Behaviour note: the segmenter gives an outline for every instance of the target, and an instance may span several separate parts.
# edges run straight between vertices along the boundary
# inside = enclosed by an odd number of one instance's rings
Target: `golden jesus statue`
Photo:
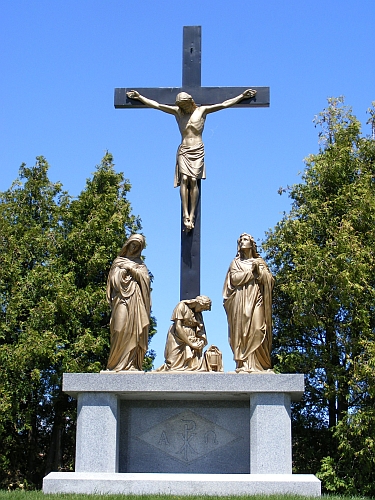
[[[187,232],[194,228],[195,212],[199,194],[197,179],[205,179],[204,150],[202,135],[207,114],[215,112],[229,107],[238,103],[243,99],[247,99],[255,96],[256,90],[248,89],[238,96],[217,104],[197,106],[194,101],[191,95],[184,92],[179,93],[176,97],[176,101],[174,106],[162,104],[143,96],[134,90],[127,92],[127,96],[132,99],[137,99],[147,106],[170,114],[174,115],[178,124],[182,140],[177,152],[174,187],[180,186],[180,194],[182,206],[183,222]]]

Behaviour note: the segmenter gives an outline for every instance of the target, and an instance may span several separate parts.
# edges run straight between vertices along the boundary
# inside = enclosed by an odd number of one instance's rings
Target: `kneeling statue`
[[[173,323],[169,329],[164,353],[165,357],[165,363],[157,369],[158,372],[167,371],[210,371],[203,350],[207,343],[206,333],[203,320],[202,311],[211,310],[211,300],[206,296],[200,295],[193,299],[180,301],[174,309],[171,320]]]

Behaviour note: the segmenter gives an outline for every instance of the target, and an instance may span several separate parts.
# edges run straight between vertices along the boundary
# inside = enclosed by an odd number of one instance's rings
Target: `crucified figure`
[[[176,101],[174,106],[162,104],[143,96],[134,90],[127,92],[127,96],[132,99],[137,99],[147,106],[174,115],[178,124],[182,140],[177,152],[174,187],[180,186],[180,194],[182,206],[183,220],[186,232],[194,228],[195,212],[199,194],[199,190],[197,182],[198,179],[205,179],[204,154],[204,147],[202,137],[205,121],[207,114],[221,110],[237,104],[243,99],[251,98],[255,96],[256,90],[248,89],[238,96],[217,104],[197,106],[194,101],[191,95],[184,92],[179,93],[176,97]]]

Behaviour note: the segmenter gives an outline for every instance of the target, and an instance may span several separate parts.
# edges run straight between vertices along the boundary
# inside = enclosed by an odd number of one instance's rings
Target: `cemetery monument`
[[[205,178],[202,133],[206,114],[227,107],[256,107],[269,105],[269,89],[265,87],[201,87],[201,28],[197,26],[184,27],[182,87],[158,88],[123,88],[115,90],[115,107],[133,109],[150,106],[175,115],[182,135],[182,143],[178,151],[176,184],[181,184],[181,252],[180,299],[172,315],[172,324],[167,336],[164,365],[157,371],[141,372],[141,363],[147,344],[150,304],[148,272],[140,257],[145,242],[141,235],[131,235],[112,265],[108,280],[108,297],[111,308],[111,348],[107,371],[100,373],[64,373],[63,390],[77,400],[77,427],[75,472],[52,472],[43,479],[44,493],[75,493],[209,495],[297,494],[311,496],[320,496],[320,482],[314,475],[292,474],[291,402],[300,400],[304,391],[304,374],[276,374],[272,372],[270,357],[272,336],[271,305],[273,278],[265,262],[259,255],[253,237],[243,232],[238,241],[238,253],[230,265],[224,284],[224,306],[227,314],[231,345],[236,363],[236,372],[223,373],[219,349],[214,345],[202,353],[208,342],[202,312],[211,308],[210,298],[200,295],[200,237],[201,179]]]

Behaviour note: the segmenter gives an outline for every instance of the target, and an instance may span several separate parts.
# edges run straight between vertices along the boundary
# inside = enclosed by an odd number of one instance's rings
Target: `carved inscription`
[[[165,431],[162,431],[159,442],[158,444],[161,445],[169,445],[168,439]]]
[[[239,437],[213,422],[189,410],[187,410],[168,419],[152,427],[152,428],[138,436],[138,438],[160,450],[172,457],[184,463],[189,463],[205,455],[240,438]]]

